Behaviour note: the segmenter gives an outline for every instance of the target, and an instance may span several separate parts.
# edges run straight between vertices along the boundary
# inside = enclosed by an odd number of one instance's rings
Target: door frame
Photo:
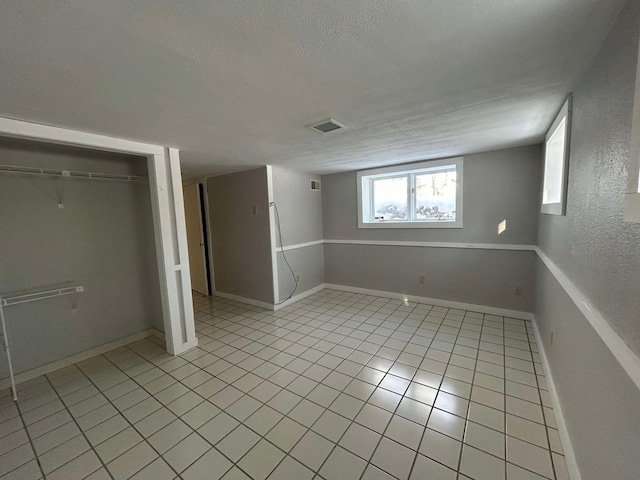
[[[208,198],[206,195],[206,184],[200,183],[198,184],[200,204],[201,222],[203,230],[203,234],[205,258],[205,271],[207,283],[207,292],[208,296],[211,296],[213,292],[213,264],[211,260],[212,256],[212,251],[208,217]]]
[[[213,236],[210,219],[210,203],[207,186],[207,179],[210,177],[203,177],[195,179],[187,180],[183,182],[183,188],[195,184],[199,185],[201,196],[201,206],[203,221],[205,244],[205,260],[207,269],[209,296],[214,295],[216,291],[215,286],[214,258],[213,249]]]

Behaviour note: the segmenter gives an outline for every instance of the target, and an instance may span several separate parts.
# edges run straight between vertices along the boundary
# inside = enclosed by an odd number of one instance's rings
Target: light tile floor
[[[7,389],[0,394],[0,478],[7,479],[182,479],[359,480],[407,479],[450,480],[458,479],[499,480],[568,479],[566,466],[531,325],[526,321],[330,290],[324,290],[276,313],[220,298],[197,298],[194,303],[200,347],[178,358],[168,355],[157,338],[151,337],[20,385],[19,402],[14,404]]]

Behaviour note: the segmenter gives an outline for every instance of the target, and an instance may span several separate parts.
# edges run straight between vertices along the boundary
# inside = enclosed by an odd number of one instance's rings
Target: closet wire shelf
[[[62,296],[84,292],[84,287],[80,285],[75,285],[74,282],[67,282],[24,289],[0,293],[0,321],[2,329],[0,333],[3,339],[3,346],[5,350],[7,361],[12,392],[14,401],[17,401],[17,393],[8,337],[5,319],[4,308],[19,304],[26,303]]]
[[[48,169],[42,168],[16,166],[4,165],[0,165],[0,174],[24,175],[31,176],[65,178],[114,181],[135,182],[145,181],[146,177],[133,175],[109,174],[103,173]]]

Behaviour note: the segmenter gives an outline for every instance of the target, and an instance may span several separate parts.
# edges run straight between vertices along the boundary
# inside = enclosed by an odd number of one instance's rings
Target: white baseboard
[[[291,298],[287,300],[280,304],[273,305],[273,310],[277,311],[305,298],[310,296],[326,288],[326,286],[324,283],[310,289],[295,295]]]
[[[257,300],[250,298],[224,292],[218,291],[213,292],[213,295],[223,298],[234,300],[243,303],[264,308],[269,310],[276,311],[286,307],[294,303],[318,292],[325,288],[325,284],[321,284],[317,286],[295,295],[291,298],[280,304],[274,304]]]
[[[402,300],[406,299],[410,301],[457,309],[472,311],[500,316],[504,316],[512,318],[531,320],[533,315],[529,312],[526,312],[493,307],[418,296],[410,295],[405,295],[400,293],[367,289],[343,285],[322,283],[313,288],[300,293],[289,299],[281,304],[277,305],[241,296],[218,291],[214,292],[214,296],[225,298],[275,311],[279,310],[295,303],[324,289],[329,289]]]
[[[151,331],[152,335],[164,341],[165,339],[165,333],[155,328],[152,328]]]
[[[265,302],[242,296],[228,293],[219,291],[214,291],[213,296],[229,299],[255,306],[261,307],[266,309],[273,310],[275,306],[271,303]]]
[[[533,315],[529,312],[519,311],[466,303],[452,301],[411,295],[407,295],[395,292],[381,291],[334,284],[325,284],[325,288],[362,294],[402,300],[406,299],[413,302],[423,303],[450,308],[465,310],[494,315],[527,320],[531,320]]]
[[[164,334],[155,329],[149,329],[120,339],[65,358],[16,374],[15,379],[16,385],[32,379],[72,365],[123,346],[148,337],[160,333],[164,340]],[[0,380],[0,389],[8,388],[10,385],[10,380],[8,377]]]
[[[544,370],[549,393],[555,416],[557,426],[565,458],[570,479],[573,480],[581,480],[581,476],[562,410],[560,400],[555,387],[549,362],[545,352],[544,347],[538,326],[534,315],[532,322],[539,351]]]

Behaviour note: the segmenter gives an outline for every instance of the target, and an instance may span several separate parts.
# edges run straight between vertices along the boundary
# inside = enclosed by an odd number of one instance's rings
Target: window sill
[[[462,221],[453,221],[451,222],[383,222],[367,223],[359,222],[358,228],[365,229],[385,229],[389,228],[394,229],[421,229],[425,228],[448,229],[458,229],[463,228]]]
[[[640,223],[640,193],[628,193],[626,196],[625,202],[624,221],[634,223]]]

